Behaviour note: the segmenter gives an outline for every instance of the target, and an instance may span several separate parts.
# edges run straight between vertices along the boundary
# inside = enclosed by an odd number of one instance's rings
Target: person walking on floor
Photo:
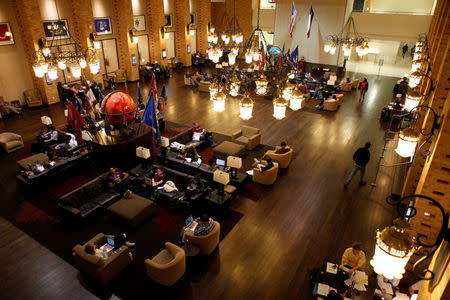
[[[404,58],[406,53],[408,50],[408,45],[406,42],[405,44],[402,48],[402,57]]]
[[[360,179],[359,183],[360,185],[364,185],[367,183],[363,180],[364,176],[366,164],[370,161],[370,153],[369,149],[372,143],[368,142],[367,142],[364,147],[359,148],[353,155],[354,165],[352,172],[344,185],[344,188],[347,189],[349,184],[358,171],[359,173],[360,171]]]
[[[368,89],[368,82],[366,78],[363,78],[362,82],[359,83],[360,94],[360,98],[359,100],[361,101],[365,99],[365,95]]]

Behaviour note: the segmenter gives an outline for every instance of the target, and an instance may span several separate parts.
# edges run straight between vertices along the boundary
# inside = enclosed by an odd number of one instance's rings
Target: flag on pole
[[[289,59],[293,64],[296,68],[297,67],[298,53],[298,46],[297,46],[289,58]]]
[[[160,147],[161,143],[161,137],[157,117],[156,119],[155,102],[155,98],[157,98],[157,95],[156,88],[150,88],[149,97],[142,118],[143,123],[144,123],[151,127],[152,129],[152,134],[155,144],[156,148]],[[152,79],[153,83],[155,78],[153,74]]]
[[[307,31],[306,33],[308,39],[310,37],[310,33],[313,19],[314,15],[314,12],[312,8],[312,4],[310,7],[309,17],[308,20]]]
[[[125,81],[125,93],[128,94],[129,94],[128,87],[127,88],[127,84]]]
[[[286,55],[288,59],[290,56],[290,47],[287,51]]]
[[[262,55],[261,62],[261,66],[260,71],[262,67],[262,70],[264,70],[265,66],[265,57],[264,48],[262,48],[261,51],[261,57]]]
[[[137,95],[138,99],[142,99],[142,96],[139,83],[138,81],[137,88]]]
[[[284,55],[285,47],[285,42],[283,42],[282,53],[282,55]]]
[[[282,64],[281,54],[278,58],[278,65],[281,66]]]
[[[297,13],[296,9],[295,8],[294,2],[293,0],[292,6],[292,10],[290,22],[289,33],[290,37],[292,38],[294,32],[295,24]]]

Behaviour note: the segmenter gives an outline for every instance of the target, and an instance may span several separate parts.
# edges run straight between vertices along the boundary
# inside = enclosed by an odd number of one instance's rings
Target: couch
[[[279,165],[277,162],[273,162],[274,166],[270,169],[265,171],[266,172],[261,172],[258,167],[253,168],[253,180],[254,182],[266,185],[271,185],[276,181],[279,167]]]
[[[24,91],[24,98],[26,102],[28,107],[32,107],[41,106],[43,105],[43,100],[39,90],[37,89],[29,89]]]
[[[162,285],[166,286],[170,286],[174,284],[182,277],[186,270],[186,258],[185,251],[181,248],[169,242],[165,242],[165,249],[161,251],[155,256],[151,259],[146,259],[145,264],[148,276],[155,281]]]
[[[89,254],[85,251],[85,246],[90,243],[100,247],[107,242],[107,237],[102,233],[100,233],[83,245],[78,244],[73,249],[72,256],[75,264],[79,270],[84,272],[104,284],[107,283],[115,277],[126,267],[132,262],[133,258],[127,246],[123,245],[117,253],[112,253],[106,260],[95,255]]]
[[[192,128],[190,128],[176,135],[169,139],[170,144],[174,143],[172,142],[177,142],[186,146],[190,146],[194,145],[196,147],[197,151],[201,149],[202,148],[207,147],[209,144],[207,140],[193,141],[193,133],[191,129]],[[174,151],[179,152],[179,150],[175,148],[171,147],[171,150]]]
[[[293,149],[291,147],[290,150],[288,152],[281,154],[275,153],[276,149],[277,151],[278,145],[275,150],[270,150],[266,152],[264,156],[268,156],[269,157],[274,161],[278,162],[280,168],[287,168],[289,165],[291,161],[293,153]]]
[[[109,187],[107,181],[108,171],[100,176],[92,180],[69,193],[62,196],[58,201],[58,206],[65,212],[69,213],[70,215],[85,218],[100,208],[108,206],[114,201],[120,197],[119,193],[110,188]]]
[[[215,225],[213,229],[209,234],[201,236],[197,236],[190,232],[186,231],[185,234],[185,240],[198,247],[199,247],[200,251],[199,253],[204,255],[208,255],[212,253],[215,249],[219,243],[220,233],[220,225],[217,221],[213,221]]]
[[[345,91],[348,92],[352,90],[352,83],[350,83],[344,82],[340,84],[340,87],[341,91]]]
[[[6,153],[10,153],[18,150],[23,148],[24,146],[23,140],[21,136],[17,134],[9,132],[2,132],[4,133],[0,133],[0,145]]]
[[[261,133],[259,129],[252,127],[246,126],[242,126],[240,130],[232,134],[232,142],[244,145],[246,146],[246,149],[251,150],[258,146],[260,144],[261,140]]]
[[[324,105],[323,110],[328,111],[337,111],[339,104],[339,100],[329,99],[324,101]]]
[[[107,209],[111,213],[124,219],[133,227],[135,227],[142,223],[143,221],[153,213],[154,209],[154,202],[150,200],[140,196],[136,194],[132,194],[129,199],[123,198],[109,206]]]
[[[357,79],[353,79],[351,82],[351,86],[353,89],[357,89],[359,84],[359,81],[361,80]]]

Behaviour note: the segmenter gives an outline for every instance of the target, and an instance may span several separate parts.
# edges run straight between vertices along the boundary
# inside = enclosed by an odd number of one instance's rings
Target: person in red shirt
[[[192,132],[195,133],[203,133],[204,129],[202,127],[198,126],[200,125],[196,122],[193,123]]]
[[[281,142],[279,147],[276,147],[275,153],[278,154],[282,154],[286,153],[291,150],[290,149],[287,145],[286,142]]]
[[[161,184],[164,182],[165,178],[165,174],[163,170],[155,167],[153,171],[154,174],[152,180],[152,186],[156,186]]]

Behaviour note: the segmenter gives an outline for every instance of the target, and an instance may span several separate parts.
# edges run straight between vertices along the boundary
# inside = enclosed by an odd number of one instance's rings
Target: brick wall
[[[206,50],[208,49],[208,43],[207,39],[208,33],[208,25],[211,21],[211,4],[210,0],[197,0],[197,39],[198,45],[197,43],[197,48],[202,54],[206,54]]]
[[[225,0],[225,2],[215,2],[211,3],[212,24],[216,29],[221,30],[225,30],[227,26],[234,14],[234,0]],[[236,6],[235,10],[238,23],[243,33],[244,37],[244,41],[249,38],[253,30],[252,21],[252,16],[253,12],[252,7],[252,1],[248,0],[246,1],[236,1]]]
[[[149,34],[150,54],[150,60],[153,62],[157,61],[160,62],[162,61],[162,47],[161,45],[163,37],[162,37],[160,32],[161,26],[163,26],[165,21],[164,16],[164,4],[163,0],[147,0],[146,12],[147,16]]]
[[[187,46],[190,41],[190,37],[189,32],[186,31],[186,26],[190,21],[190,17],[189,0],[176,0],[175,3],[174,17],[175,33],[175,54],[177,59],[182,62],[184,66],[191,66],[191,61],[190,54],[187,53]]]

